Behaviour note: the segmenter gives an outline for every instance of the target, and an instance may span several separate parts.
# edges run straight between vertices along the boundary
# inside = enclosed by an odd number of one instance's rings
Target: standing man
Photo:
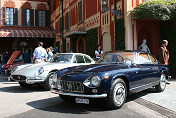
[[[167,40],[163,40],[162,43],[162,45],[159,50],[159,62],[164,65],[168,65],[169,63],[169,52],[166,47],[167,47],[168,43],[168,41]],[[166,84],[171,84],[167,81],[166,79]]]
[[[31,57],[27,49],[26,49],[22,55],[22,56],[24,63],[31,63]]]
[[[41,42],[40,42],[39,41],[38,46],[34,51],[33,56],[33,63],[40,63],[46,61],[47,61],[47,52],[46,51],[43,47],[43,43]]]
[[[169,61],[169,52],[166,47],[167,47],[168,43],[168,41],[167,40],[163,40],[162,43],[162,45],[159,50],[159,62],[164,65],[168,65]]]

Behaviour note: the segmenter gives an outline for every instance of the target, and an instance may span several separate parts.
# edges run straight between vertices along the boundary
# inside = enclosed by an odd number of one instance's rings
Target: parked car
[[[12,68],[13,68],[19,65],[23,64],[23,59],[16,59],[11,63],[2,65],[2,72],[6,75],[10,75]]]
[[[7,70],[9,77],[8,76],[8,81],[15,81],[13,80],[11,74],[12,76],[12,73],[25,67],[27,67],[33,65],[33,63],[24,63],[26,64],[22,63],[18,63],[18,64],[11,65]]]
[[[12,79],[18,82],[19,82],[20,86],[25,87],[29,87],[34,84],[43,84],[45,89],[48,90],[50,90],[52,83],[52,77],[55,72],[61,69],[68,67],[76,66],[81,65],[85,65],[94,64],[95,62],[91,57],[85,54],[79,53],[60,53],[53,56],[50,62],[46,62],[42,63],[34,64],[27,66],[21,69],[19,69],[13,72],[11,76]],[[20,68],[20,66],[18,67]]]
[[[96,99],[103,98],[105,101],[108,107],[113,109],[120,108],[124,103],[128,94],[138,92],[152,87],[156,87],[156,91],[161,92],[165,90],[166,84],[166,80],[170,74],[166,65],[160,65],[154,56],[150,54],[138,51],[114,51],[112,52],[108,52],[103,55],[98,62],[98,64],[94,64],[90,65],[68,68],[58,71],[53,77],[53,85],[51,91],[52,93],[59,94],[60,98],[64,100],[75,100],[76,103],[80,103],[89,104],[92,99]]]
[[[2,73],[6,74],[4,75],[9,75],[11,71],[11,68],[13,68],[13,66],[17,66],[18,65],[23,64],[23,59],[18,57],[20,56],[19,55],[20,51],[14,51],[8,61],[7,64],[3,64],[2,67]]]

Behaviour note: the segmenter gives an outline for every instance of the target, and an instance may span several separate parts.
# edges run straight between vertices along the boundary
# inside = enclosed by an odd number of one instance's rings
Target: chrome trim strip
[[[133,90],[136,89],[147,86],[155,84],[158,84],[159,82],[160,81],[155,81],[157,82],[154,82],[140,86],[133,88],[130,89],[131,92]]]
[[[61,92],[57,90],[53,89],[51,89],[50,92],[56,94],[66,95],[79,97],[92,98],[103,98],[107,97],[107,94],[98,94],[90,95],[82,94],[68,93]]]

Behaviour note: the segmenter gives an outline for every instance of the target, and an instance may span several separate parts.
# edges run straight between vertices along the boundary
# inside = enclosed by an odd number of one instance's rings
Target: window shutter
[[[26,26],[27,25],[26,22],[27,19],[25,18],[27,17],[26,14],[26,9],[23,8],[22,11],[22,16],[23,26]]]
[[[49,11],[47,9],[45,12],[46,15],[45,16],[46,22],[45,20],[45,25],[46,27],[50,27],[50,18]]]
[[[2,24],[5,25],[6,25],[6,8],[4,6],[2,9]]]
[[[16,8],[14,8],[14,10],[13,23],[14,25],[18,25],[18,9]]]
[[[39,26],[39,19],[38,14],[38,10],[35,10],[35,26]]]
[[[30,11],[30,25],[33,26],[34,26],[34,10],[32,8]]]

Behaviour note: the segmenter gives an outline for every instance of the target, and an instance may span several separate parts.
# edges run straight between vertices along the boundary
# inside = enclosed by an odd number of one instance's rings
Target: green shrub
[[[148,18],[148,17],[161,20],[168,20],[176,17],[176,1],[174,0],[150,0],[152,1],[143,2],[143,3],[138,5],[132,12],[136,18],[140,19],[141,18]]]
[[[116,28],[117,26],[117,30],[115,42],[115,50],[125,50],[125,39],[124,41],[125,35],[124,20],[125,19],[117,19],[116,24],[117,22]]]
[[[93,58],[95,58],[95,50],[97,49],[98,43],[98,30],[96,27],[95,29],[91,29],[87,31],[86,40],[86,54],[87,54]]]

